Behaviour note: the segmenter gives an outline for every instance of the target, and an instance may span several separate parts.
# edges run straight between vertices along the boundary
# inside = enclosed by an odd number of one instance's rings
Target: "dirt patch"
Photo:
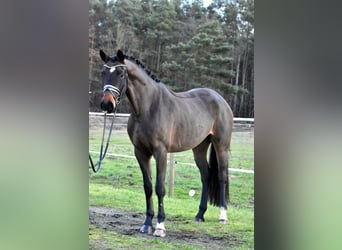
[[[110,208],[89,206],[89,217],[90,223],[96,227],[106,231],[114,231],[117,233],[124,235],[130,235],[135,237],[156,239],[151,235],[142,234],[138,231],[145,217],[146,216],[142,213],[129,212]],[[177,232],[168,230],[165,238],[157,238],[162,241],[174,243],[186,244],[195,247],[199,247],[207,249],[228,249],[240,246],[243,242],[236,237],[232,236],[226,237],[215,237],[210,235],[193,232],[189,232],[185,231],[181,232]],[[93,244],[97,244],[96,242],[92,242]],[[102,246],[98,246],[100,250]]]

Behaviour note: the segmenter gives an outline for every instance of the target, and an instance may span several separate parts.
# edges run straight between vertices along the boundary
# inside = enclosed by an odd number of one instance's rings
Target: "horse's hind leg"
[[[149,154],[141,151],[136,148],[135,149],[135,154],[139,164],[143,177],[144,188],[146,201],[146,218],[144,223],[140,230],[141,233],[145,233],[152,234],[153,229],[152,226],[152,220],[154,216],[153,202],[152,197],[152,182],[150,160],[152,156]]]
[[[221,144],[216,144],[214,141],[213,145],[215,149],[216,153],[216,157],[218,166],[218,176],[220,197],[219,199],[220,215],[219,219],[220,223],[226,224],[228,222],[227,213],[227,203],[229,199],[229,188],[228,167],[228,147],[224,146]]]
[[[223,150],[225,151],[218,152],[217,154],[219,165],[219,172],[220,192],[220,214],[219,221],[224,224],[228,222],[227,213],[227,204],[229,197],[229,188],[228,167],[228,154],[227,150]]]
[[[196,164],[200,171],[202,184],[202,188],[201,199],[199,207],[199,211],[195,217],[195,221],[203,222],[204,220],[204,213],[205,213],[207,209],[208,191],[208,176],[209,178],[208,171],[209,165],[206,157],[208,148],[210,143],[209,135],[204,141],[195,148],[193,149],[194,157]]]

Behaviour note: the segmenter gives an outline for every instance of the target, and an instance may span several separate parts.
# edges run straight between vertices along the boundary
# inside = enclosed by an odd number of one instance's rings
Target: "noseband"
[[[103,89],[103,94],[108,91],[111,93],[115,100],[117,104],[119,104],[122,96],[121,90],[116,87],[112,85],[108,84],[106,84]],[[109,66],[105,64],[104,67],[105,67],[111,70],[110,71],[112,74],[116,69],[118,67],[128,67],[124,64],[120,64],[113,66]]]
[[[113,96],[117,104],[121,103],[120,102],[121,96],[121,94],[120,90],[116,87],[112,85],[105,85],[103,89],[103,94],[105,94],[105,92],[109,91]]]

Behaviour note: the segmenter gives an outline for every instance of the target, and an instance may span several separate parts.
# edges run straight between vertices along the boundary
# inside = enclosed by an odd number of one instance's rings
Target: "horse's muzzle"
[[[101,109],[104,111],[108,111],[106,112],[110,113],[114,112],[116,105],[116,101],[114,97],[110,92],[106,92],[102,98],[100,105],[101,105]]]
[[[100,105],[101,105],[101,109],[104,111],[107,111],[107,113],[112,113],[114,111],[115,105],[115,100],[114,102],[108,101],[102,101]]]

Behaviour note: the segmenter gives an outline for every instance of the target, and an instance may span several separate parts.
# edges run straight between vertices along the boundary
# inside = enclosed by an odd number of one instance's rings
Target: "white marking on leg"
[[[161,223],[157,223],[156,229],[154,233],[152,234],[155,236],[160,237],[164,237],[166,236],[166,232],[165,227],[163,222]]]
[[[158,223],[157,222],[156,229],[160,229],[165,230],[164,222],[160,222],[162,223]]]
[[[227,211],[224,207],[220,207],[220,215],[219,220],[221,221],[222,220],[227,221],[228,220],[227,217]]]

